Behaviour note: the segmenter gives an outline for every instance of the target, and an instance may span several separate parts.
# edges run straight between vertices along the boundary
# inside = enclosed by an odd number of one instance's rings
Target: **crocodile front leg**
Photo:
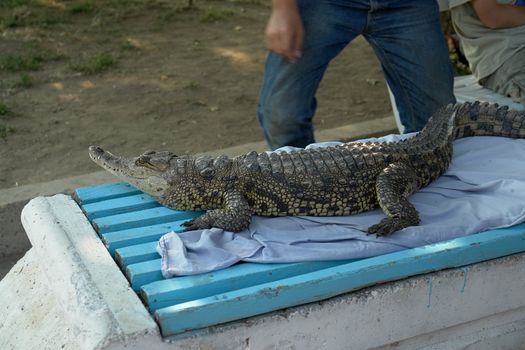
[[[235,232],[239,232],[248,227],[250,223],[253,212],[247,201],[239,192],[233,190],[225,194],[224,199],[224,208],[218,209],[210,210],[201,216],[193,219],[182,224],[186,227],[185,231],[210,228],[215,227],[223,229],[227,231]]]
[[[417,211],[407,198],[420,187],[416,175],[415,170],[410,166],[404,163],[393,163],[383,170],[377,178],[376,187],[376,191],[379,204],[383,210],[387,217],[377,224],[369,227],[368,234],[374,234],[381,236],[387,235],[406,227],[419,224],[419,216]]]

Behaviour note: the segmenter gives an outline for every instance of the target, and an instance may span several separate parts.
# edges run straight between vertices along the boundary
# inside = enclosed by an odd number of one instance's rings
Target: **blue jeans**
[[[312,119],[316,109],[315,94],[329,62],[351,41],[360,34],[370,43],[380,61],[388,84],[394,94],[401,121],[407,133],[420,130],[434,111],[443,105],[455,102],[453,91],[453,75],[444,38],[440,29],[438,4],[436,0],[297,0],[305,30],[305,40],[302,57],[295,63],[290,63],[272,52],[268,55],[257,112],[259,120],[270,148],[275,149],[286,145],[302,147],[314,142]]]

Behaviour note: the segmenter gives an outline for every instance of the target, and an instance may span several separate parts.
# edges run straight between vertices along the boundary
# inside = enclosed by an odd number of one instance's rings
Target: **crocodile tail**
[[[453,140],[465,137],[474,136],[497,136],[513,138],[525,138],[525,113],[514,110],[509,110],[507,106],[499,106],[496,104],[482,103],[478,102],[458,104],[454,106],[455,113],[454,113],[450,136]]]

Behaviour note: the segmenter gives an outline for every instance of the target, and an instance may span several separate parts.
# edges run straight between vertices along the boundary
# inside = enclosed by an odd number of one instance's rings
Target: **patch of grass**
[[[162,11],[158,10],[156,16],[152,29],[155,31],[160,31],[165,30],[165,26],[176,21],[189,20],[194,20],[194,15],[198,15],[204,11],[195,6],[185,6],[177,6],[163,10]]]
[[[22,73],[21,75],[20,73],[19,79],[14,81],[12,84],[13,87],[25,88],[29,88],[33,86],[34,84],[33,78],[28,74],[26,73]]]
[[[161,23],[163,24],[171,22],[175,19],[179,12],[177,10],[171,9],[162,12],[158,14],[156,20]]]
[[[113,20],[126,17],[140,14],[144,14],[146,11],[150,10],[149,2],[144,0],[103,0],[103,6],[99,6],[97,10],[104,15],[113,19]]]
[[[42,57],[35,53],[31,52],[23,52],[25,53],[10,54],[0,57],[0,70],[13,72],[22,71],[32,71],[37,70],[41,68],[41,63],[43,62]]]
[[[20,5],[0,11],[0,31],[9,28],[22,27],[32,25],[44,27],[48,27],[55,24],[63,22],[64,18],[61,11],[54,9],[42,7],[40,3],[28,1]],[[0,4],[4,1],[0,0]],[[0,5],[0,9],[2,9],[2,5]]]
[[[257,5],[266,7],[270,7],[269,2],[262,0],[229,0],[230,3],[241,5]]]
[[[100,73],[104,72],[108,70],[112,67],[116,65],[116,60],[111,54],[106,52],[101,52],[90,58],[82,62],[71,64],[70,67],[73,71],[79,72],[85,74],[93,74]]]
[[[8,28],[11,28],[17,25],[14,22],[13,24],[12,18],[8,17],[10,18],[0,18],[0,31],[2,31]]]
[[[90,14],[94,12],[96,8],[95,3],[93,0],[85,0],[85,1],[75,4],[71,7],[69,8],[69,12],[73,14]]]
[[[12,28],[24,26],[28,20],[32,15],[31,11],[29,10],[28,6],[23,5],[17,6],[5,11],[2,11],[2,15],[0,17],[0,29]]]
[[[190,81],[190,82],[186,84],[183,88],[183,89],[190,90],[195,90],[201,87],[199,83],[194,81]]]
[[[202,16],[200,20],[202,21],[200,22],[206,23],[217,22],[225,19],[225,18],[233,16],[235,14],[234,11],[230,10],[219,9],[213,8],[208,8]]]
[[[0,0],[0,31],[10,28],[29,26],[35,26],[44,28],[68,22],[67,12],[60,9],[56,6],[52,6],[51,1],[47,0]]]
[[[11,112],[5,103],[1,102],[0,103],[0,118],[3,119],[7,119],[5,118],[11,114]]]
[[[63,24],[69,22],[68,17],[61,11],[56,10],[52,9],[48,9],[40,12],[37,18],[29,23],[44,28],[48,28],[52,26]]]
[[[131,51],[139,50],[141,49],[140,46],[136,45],[138,44],[132,41],[134,40],[127,39],[121,44],[121,48],[122,50]]]
[[[0,71],[18,72],[39,70],[44,62],[55,61],[63,58],[63,55],[34,45],[30,43],[25,46],[26,47],[15,53],[6,55],[0,54]]]
[[[8,135],[13,133],[17,130],[9,125],[2,123],[0,123],[0,137],[1,139],[6,140]]]
[[[4,0],[0,1],[0,8],[14,8],[22,6],[31,4],[34,1],[30,0]]]
[[[6,104],[0,101],[0,138],[5,140],[9,134],[13,133],[17,130],[11,126],[3,122],[1,122],[2,120],[6,120],[11,118],[13,114]]]

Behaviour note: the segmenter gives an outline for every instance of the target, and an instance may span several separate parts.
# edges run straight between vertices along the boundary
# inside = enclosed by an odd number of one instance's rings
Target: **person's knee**
[[[259,103],[258,112],[259,118],[263,126],[268,129],[274,130],[280,127],[284,127],[284,125],[289,124],[290,120],[289,119],[293,116],[288,114],[286,106],[281,99],[273,95],[266,98]]]
[[[314,142],[313,129],[311,121],[311,117],[312,111],[305,110],[304,106],[298,106],[290,103],[290,99],[279,98],[279,96],[273,96],[260,101],[258,108],[258,114],[259,120],[264,130],[266,138],[271,148],[273,149],[288,145],[290,146],[303,147]]]

